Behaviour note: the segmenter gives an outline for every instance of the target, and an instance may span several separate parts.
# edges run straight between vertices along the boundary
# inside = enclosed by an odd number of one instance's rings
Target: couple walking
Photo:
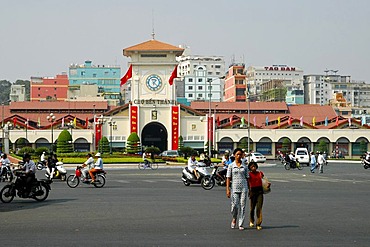
[[[245,210],[246,212],[247,196],[250,198],[250,209],[249,216],[250,222],[249,226],[253,228],[256,222],[256,229],[261,231],[262,217],[263,195],[262,179],[264,175],[263,172],[258,171],[258,165],[254,162],[250,162],[247,167],[243,162],[244,153],[242,149],[236,148],[233,153],[236,161],[229,165],[226,176],[227,177],[226,186],[226,194],[229,199],[231,196],[231,209],[232,217],[231,228],[239,228],[239,230],[244,230]],[[257,221],[255,222],[255,212],[256,210]]]

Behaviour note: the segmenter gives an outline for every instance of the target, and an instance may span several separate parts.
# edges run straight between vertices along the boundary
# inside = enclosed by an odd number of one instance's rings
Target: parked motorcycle
[[[52,181],[48,180],[39,180],[35,179],[32,184],[31,192],[29,195],[25,185],[24,172],[19,170],[15,170],[14,173],[16,177],[15,181],[12,182],[4,186],[0,192],[0,200],[4,203],[9,203],[13,200],[16,195],[21,198],[31,198],[37,201],[44,201],[48,196],[51,189],[50,183],[51,185]]]
[[[298,170],[302,170],[303,168],[299,163],[298,161],[292,161],[286,162],[288,161],[284,160],[284,168],[287,170],[293,169],[297,168]]]
[[[98,188],[100,188],[104,186],[106,182],[106,172],[103,170],[101,170],[95,173],[95,179],[94,183],[91,183],[91,178],[89,174],[87,174],[87,176],[86,180],[85,180],[81,178],[82,174],[82,168],[81,166],[77,166],[77,167],[74,174],[69,175],[67,179],[67,185],[71,188],[76,188],[80,183],[81,182],[87,184],[91,184]]]
[[[13,177],[13,172],[11,168],[10,164],[5,164],[7,165],[2,165],[0,168],[0,183],[1,181],[4,182],[10,182],[12,181],[14,176]]]
[[[53,179],[60,179],[63,181],[65,181],[67,176],[67,172],[62,161],[57,161],[55,167],[53,174]],[[44,170],[44,168],[47,172],[45,174],[46,177],[49,178],[50,178],[50,175],[47,169],[47,166],[45,162],[39,161],[37,164],[37,169],[40,170]]]
[[[201,184],[202,188],[206,189],[204,190],[209,190],[213,188],[215,184],[215,180],[213,176],[207,171],[205,163],[199,162],[199,166],[196,169],[199,175],[199,178],[197,179],[194,174],[189,171],[187,167],[185,167],[182,171],[182,176],[181,178],[185,186],[189,186],[191,184]]]

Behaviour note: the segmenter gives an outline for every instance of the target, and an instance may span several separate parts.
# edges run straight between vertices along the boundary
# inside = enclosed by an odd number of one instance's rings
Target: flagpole
[[[247,114],[248,120],[248,127],[247,125],[248,131],[248,138],[247,149],[248,149],[247,151],[249,154],[250,150],[250,99],[249,84],[247,84],[247,92],[248,108],[248,116]],[[248,164],[250,160],[250,155],[248,155]]]

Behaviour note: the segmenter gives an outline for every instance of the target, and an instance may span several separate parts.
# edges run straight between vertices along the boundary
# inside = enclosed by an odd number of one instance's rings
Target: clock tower
[[[131,84],[130,124],[130,132],[136,132],[139,136],[143,147],[154,146],[159,148],[163,151],[169,149],[178,149],[178,142],[180,123],[179,119],[180,115],[179,107],[176,101],[175,84],[170,83],[171,75],[173,75],[178,64],[176,57],[181,55],[184,49],[153,39],[130,47],[123,50],[123,55],[131,58],[132,73]],[[176,73],[173,77],[177,77]]]

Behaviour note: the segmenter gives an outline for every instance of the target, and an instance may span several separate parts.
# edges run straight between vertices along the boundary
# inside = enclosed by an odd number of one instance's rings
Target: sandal
[[[231,229],[235,229],[236,227],[236,222],[231,222]]]

